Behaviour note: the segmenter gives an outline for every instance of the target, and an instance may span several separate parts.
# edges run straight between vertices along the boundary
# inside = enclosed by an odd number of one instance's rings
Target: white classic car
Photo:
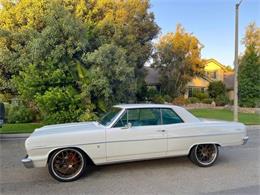
[[[192,162],[199,166],[204,167],[211,166],[216,160],[218,156],[218,147],[239,145],[245,144],[248,139],[246,128],[242,123],[232,122],[210,121],[202,121],[194,116],[184,108],[170,105],[146,104],[127,104],[114,106],[100,121],[62,124],[58,125],[49,125],[35,130],[25,142],[27,154],[22,161],[26,168],[48,166],[49,172],[57,181],[72,181],[77,179],[85,172],[87,167],[91,164],[99,165],[129,161],[159,158],[188,155]]]

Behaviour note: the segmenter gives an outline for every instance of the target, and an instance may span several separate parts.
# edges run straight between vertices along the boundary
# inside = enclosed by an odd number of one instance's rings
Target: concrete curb
[[[30,135],[30,133],[22,133],[20,134],[0,134],[0,140],[4,140],[17,139],[24,139],[29,137]],[[260,130],[260,125],[247,125],[247,130],[253,130],[257,129]]]
[[[246,125],[248,131],[249,130],[256,129],[260,130],[260,125]]]
[[[0,134],[0,140],[4,140],[15,139],[24,139],[29,137],[30,135],[30,133],[22,133],[20,134]]]

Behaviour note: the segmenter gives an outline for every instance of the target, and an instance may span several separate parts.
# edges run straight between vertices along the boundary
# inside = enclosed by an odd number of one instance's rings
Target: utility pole
[[[234,121],[238,121],[238,27],[239,11],[239,7],[242,2],[242,0],[240,0],[240,2],[235,5],[236,14],[235,15],[235,49],[234,66],[235,71],[234,80],[234,106],[233,111]]]

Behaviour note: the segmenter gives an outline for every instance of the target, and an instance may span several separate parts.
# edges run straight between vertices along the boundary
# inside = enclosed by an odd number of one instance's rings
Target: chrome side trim
[[[246,136],[243,138],[243,144],[244,146],[247,142],[249,138],[250,137]]]
[[[26,168],[33,168],[34,166],[33,162],[28,156],[27,154],[25,157],[25,159],[24,157],[21,161]]]
[[[79,143],[68,145],[53,146],[49,146],[43,147],[45,146],[36,147],[33,149],[32,150],[40,149],[55,148],[71,147],[76,146],[85,145],[102,144],[111,143],[124,142],[128,142],[145,141],[155,140],[170,139],[188,138],[202,137],[215,136],[223,136],[228,135],[241,134],[239,133],[221,133],[223,134],[218,134],[200,135],[196,135],[182,136],[168,137],[156,138],[146,139],[128,140],[118,140],[106,142],[102,142],[84,143]]]

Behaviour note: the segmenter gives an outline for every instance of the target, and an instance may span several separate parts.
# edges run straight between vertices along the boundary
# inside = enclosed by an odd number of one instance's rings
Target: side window
[[[127,109],[128,117],[128,123],[131,123],[133,127],[134,126],[139,126],[141,125],[139,120],[140,110],[141,109],[129,109],[128,111]]]
[[[144,107],[144,109],[140,109],[140,125],[142,126],[157,125],[161,125],[161,122],[160,109],[150,108],[145,109]]]
[[[118,120],[114,126],[115,127],[123,127],[127,125],[127,112],[125,112],[122,117]]]
[[[183,120],[171,109],[169,109],[165,108],[167,109],[162,108],[161,110],[162,116],[163,124],[170,124],[183,123]]]

